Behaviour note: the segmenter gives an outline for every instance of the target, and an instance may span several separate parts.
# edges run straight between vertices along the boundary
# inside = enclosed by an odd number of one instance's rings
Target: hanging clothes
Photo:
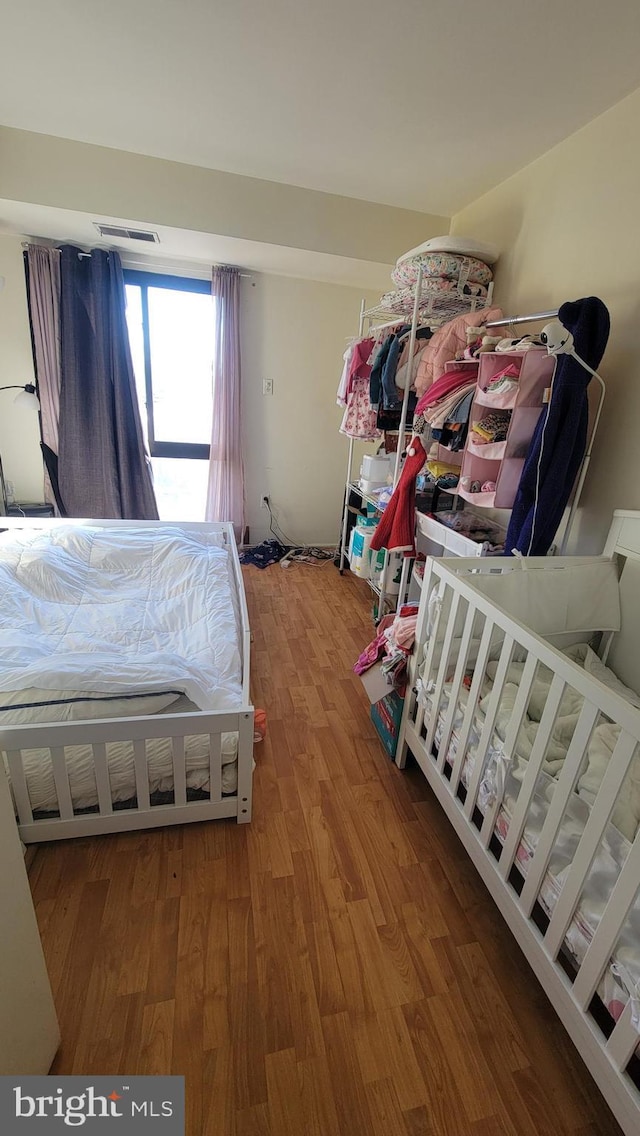
[[[376,528],[371,543],[371,549],[375,551],[383,549],[402,551],[407,555],[415,555],[414,535],[415,531],[415,490],[416,480],[426,461],[426,454],[421,442],[414,440],[414,455],[407,456],[400,478],[392,496],[382,515],[381,519]]]
[[[395,376],[400,349],[399,336],[410,329],[407,324],[401,324],[383,340],[374,358],[370,378],[370,397],[371,405],[377,407],[382,400],[383,378],[388,362],[391,357],[391,367]]]
[[[403,391],[398,390],[397,379],[397,371],[408,363],[408,356],[410,340],[410,329],[393,337],[394,341],[391,345],[382,374],[383,410],[392,410],[403,402]],[[431,328],[419,328],[416,332],[414,352],[421,349],[420,344],[426,339],[430,339],[432,335]]]
[[[352,384],[355,379],[364,378],[368,380],[371,373],[370,357],[375,347],[375,341],[371,336],[363,339],[353,341],[347,348],[343,356],[344,365],[337,393],[337,404],[346,407],[352,388]]]
[[[381,433],[377,426],[377,410],[370,405],[369,396],[369,378],[354,378],[351,383],[351,387],[339,432],[349,437],[364,441],[373,441],[380,439]]]
[[[505,555],[511,555],[515,551],[528,555],[545,555],[551,546],[570,496],[586,447],[588,427],[588,410],[587,389],[591,376],[577,360],[568,355],[559,355],[553,383],[551,401],[542,411],[530,444],[512,512],[505,545]],[[610,326],[609,311],[598,297],[588,297],[563,304],[559,311],[559,321],[573,334],[576,353],[596,371],[607,344]]]
[[[416,392],[420,396],[443,374],[445,363],[456,358],[458,353],[463,351],[467,342],[467,327],[483,327],[488,322],[500,319],[504,316],[500,308],[493,307],[463,314],[445,324],[436,331],[423,354],[416,379]]]
[[[380,435],[376,422],[376,410],[371,407],[369,399],[369,385],[372,366],[370,360],[375,347],[375,339],[371,336],[352,342],[343,356],[344,365],[338,390],[337,402],[346,408],[339,431],[346,436],[365,441],[379,440]]]

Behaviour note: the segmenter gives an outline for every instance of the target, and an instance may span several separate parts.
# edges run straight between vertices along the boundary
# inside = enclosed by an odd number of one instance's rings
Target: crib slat
[[[99,805],[100,815],[109,815],[113,812],[110,781],[108,772],[106,748],[106,743],[92,743],[94,769]]]
[[[428,645],[423,668],[423,682],[426,686],[431,680],[434,654],[437,642],[440,623],[444,606],[444,601],[447,585],[445,580],[441,579],[437,590],[438,604],[434,619],[434,625],[428,641]],[[424,721],[425,709],[424,702],[418,704],[415,729],[420,734]],[[425,606],[427,610],[426,618],[428,622],[429,595],[427,595]]]
[[[11,750],[6,753],[11,779],[11,787],[20,823],[24,825],[33,823],[33,817],[22,758],[21,750]]]
[[[150,806],[149,781],[148,767],[146,753],[146,743],[144,739],[138,739],[133,742],[137,805],[140,810],[149,810]]]
[[[457,615],[460,599],[460,593],[454,591],[447,621],[447,626],[442,646],[441,655],[432,702],[433,708],[428,728],[425,746],[427,753],[431,753],[434,737],[440,714],[440,703],[445,682]]]
[[[532,687],[537,667],[537,658],[530,652],[525,662],[521,679],[503,744],[504,753],[508,757],[514,757],[516,753],[516,743],[529,700]],[[487,807],[481,830],[481,840],[485,847],[489,846],[495,827],[496,819],[502,803],[502,795],[497,793],[495,801]]]
[[[186,805],[186,776],[185,753],[185,744],[183,736],[174,736],[171,740],[172,744],[172,748],[174,779],[174,802],[176,806],[182,806]]]
[[[500,654],[495,678],[491,692],[472,773],[464,806],[464,810],[468,818],[472,816],[476,803],[479,786],[483,774],[484,758],[493,734],[497,715],[515,640],[511,635],[505,634]]]
[[[526,914],[530,914],[538,895],[551,853],[555,839],[569,800],[578,778],[585,751],[600,713],[599,708],[585,700],[582,707],[562,768],[558,777],[534,855],[529,865],[527,876],[520,898],[520,904]]]
[[[582,964],[574,982],[573,991],[574,997],[583,1010],[588,1006],[596,989],[602,973],[613,952],[622,927],[637,893],[640,876],[640,831],[636,837],[610,895],[591,943],[587,950]]]
[[[536,783],[542,767],[551,735],[566,685],[564,680],[556,673],[552,680],[520,790],[511,819],[508,832],[499,861],[499,870],[504,880],[508,877],[524,830]]]
[[[74,814],[66,764],[64,747],[52,747],[50,751],[60,819],[72,819]]]
[[[454,795],[457,791],[463,767],[469,736],[473,722],[488,659],[494,627],[493,621],[487,618],[485,622],[481,638],[464,716],[459,736],[458,743],[451,781],[451,790]]]
[[[442,770],[447,755],[462,683],[464,678],[466,662],[470,644],[476,613],[475,609],[467,602],[467,613],[463,629],[449,700],[449,704],[445,718],[440,742],[437,766]]]
[[[211,734],[209,738],[210,758],[210,800],[213,802],[220,802],[222,795],[222,759],[221,738],[221,734]]]
[[[615,1066],[620,1070],[624,1070],[639,1042],[639,1037],[638,1033],[631,1024],[631,1006],[628,1002],[608,1040],[605,1049]]]
[[[561,946],[585,880],[602,839],[605,828],[615,807],[617,797],[638,744],[635,738],[625,732],[621,732],[610,759],[570,868],[566,877],[545,936],[545,941],[553,958]]]

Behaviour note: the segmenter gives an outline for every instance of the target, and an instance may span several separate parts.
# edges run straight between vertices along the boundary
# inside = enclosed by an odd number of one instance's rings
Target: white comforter
[[[0,690],[4,693],[32,691],[103,692],[120,695],[171,690],[183,692],[203,710],[234,710],[241,705],[241,675],[236,600],[229,555],[217,534],[186,532],[170,526],[155,528],[105,528],[65,525],[46,531],[0,534]]]

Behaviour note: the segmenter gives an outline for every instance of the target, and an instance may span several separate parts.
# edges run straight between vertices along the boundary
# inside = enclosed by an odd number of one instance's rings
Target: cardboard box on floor
[[[395,757],[398,741],[398,736],[402,714],[404,701],[391,687],[382,671],[381,664],[379,663],[363,673],[360,677],[365,690],[371,704],[370,716],[382,743],[391,758]]]

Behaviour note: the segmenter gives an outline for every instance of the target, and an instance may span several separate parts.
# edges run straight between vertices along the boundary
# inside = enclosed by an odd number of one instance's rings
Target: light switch
[[[264,378],[262,382],[263,395],[273,395],[273,380],[271,379]]]

